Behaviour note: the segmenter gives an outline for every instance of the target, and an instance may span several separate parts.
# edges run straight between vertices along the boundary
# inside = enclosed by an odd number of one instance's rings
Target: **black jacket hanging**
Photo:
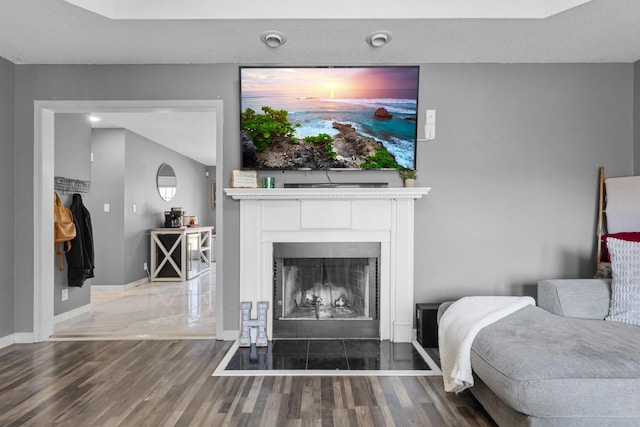
[[[71,250],[66,253],[66,257],[68,266],[68,286],[73,287],[81,287],[86,279],[94,277],[94,251],[92,225],[89,212],[83,204],[81,195],[76,193],[73,197],[72,203],[70,207],[76,227],[76,237],[71,241],[72,245]]]

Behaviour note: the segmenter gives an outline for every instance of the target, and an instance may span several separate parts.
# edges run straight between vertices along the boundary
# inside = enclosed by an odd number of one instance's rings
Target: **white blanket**
[[[535,305],[534,299],[530,297],[494,296],[473,296],[471,297],[464,297],[451,304],[441,318],[439,324],[439,348],[445,391],[458,393],[474,385],[470,357],[472,344],[477,334],[481,329],[522,308],[529,305]]]

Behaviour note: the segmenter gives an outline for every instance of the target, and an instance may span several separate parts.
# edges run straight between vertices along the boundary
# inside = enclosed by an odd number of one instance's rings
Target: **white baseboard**
[[[222,340],[227,341],[234,341],[238,339],[240,335],[240,331],[238,330],[224,330],[222,336]]]
[[[31,331],[27,333],[15,333],[14,336],[14,343],[18,344],[29,343],[34,343],[34,335]]]
[[[91,312],[92,308],[92,304],[87,304],[78,308],[59,314],[54,317],[54,324],[58,324],[64,321],[68,320],[72,318],[88,312]]]
[[[14,344],[15,343],[15,339],[14,334],[13,334],[3,337],[0,338],[0,349],[7,347]]]
[[[150,278],[146,277],[123,285],[91,285],[91,292],[118,292],[130,289],[148,282]]]
[[[34,343],[34,334],[30,332],[28,333],[16,333],[2,337],[0,337],[0,349],[10,346],[14,344],[29,344]]]
[[[394,342],[401,342],[408,343],[412,342],[413,332],[414,334],[413,326],[413,322],[399,321],[394,321],[393,326],[394,330],[393,339]]]

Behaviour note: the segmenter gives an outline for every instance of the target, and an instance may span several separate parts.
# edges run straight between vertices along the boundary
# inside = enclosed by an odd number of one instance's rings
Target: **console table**
[[[181,228],[159,228],[151,230],[151,248],[150,277],[151,281],[183,281],[188,280],[211,269],[213,250],[213,238],[212,233],[213,227],[183,227]]]

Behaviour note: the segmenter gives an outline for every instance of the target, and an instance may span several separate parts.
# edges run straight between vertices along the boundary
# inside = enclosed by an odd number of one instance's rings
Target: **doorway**
[[[222,151],[222,108],[222,100],[187,100],[185,101],[36,101],[34,114],[35,124],[34,153],[35,170],[34,201],[35,216],[34,251],[34,341],[45,341],[54,333],[54,316],[53,303],[55,295],[53,289],[53,275],[54,267],[49,245],[53,238],[52,212],[54,185],[54,150],[55,146],[54,125],[55,113],[78,113],[87,114],[95,112],[111,113],[115,112],[184,111],[205,111],[215,113],[216,156],[218,160],[216,167],[216,181],[223,182]],[[222,261],[222,251],[217,250],[222,245],[223,237],[222,214],[223,198],[216,194],[217,203],[216,210],[216,225],[217,231],[216,244],[217,261]],[[222,288],[218,286],[216,294],[216,305],[217,317],[221,321],[222,305]],[[222,262],[217,262],[218,267],[215,271],[215,282],[222,284]],[[216,336],[222,336],[223,325],[219,320],[216,324]],[[216,191],[219,194],[221,186],[217,186]]]

